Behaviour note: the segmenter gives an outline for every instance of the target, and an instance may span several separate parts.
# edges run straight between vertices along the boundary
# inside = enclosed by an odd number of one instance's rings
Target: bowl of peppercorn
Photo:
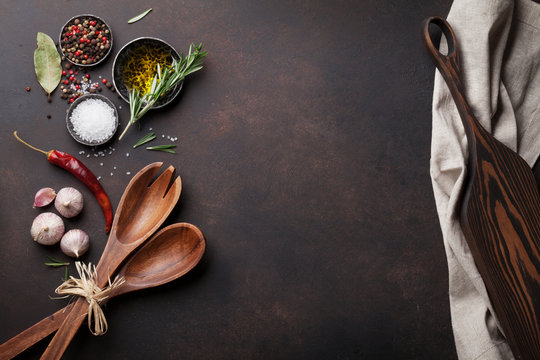
[[[113,41],[112,33],[110,27],[102,19],[97,16],[89,14],[77,15],[68,20],[62,28],[59,37],[60,50],[65,59],[73,64],[80,66],[94,66],[102,62],[108,56],[112,49]]]

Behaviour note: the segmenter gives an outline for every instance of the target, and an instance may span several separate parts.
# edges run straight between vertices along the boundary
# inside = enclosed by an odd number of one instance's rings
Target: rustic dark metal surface
[[[92,246],[84,261],[97,262],[106,240],[101,210],[89,192],[71,175],[47,163],[45,157],[22,146],[11,135],[13,130],[38,147],[63,150],[79,157],[99,176],[115,207],[131,175],[154,160],[174,164],[183,180],[181,203],[167,222],[189,221],[203,229],[209,245],[201,264],[189,275],[170,284],[112,300],[105,309],[110,328],[105,336],[93,337],[83,326],[66,352],[65,359],[94,359],[105,353],[107,358],[206,359],[456,359],[448,306],[446,261],[428,171],[431,124],[431,95],[434,70],[424,54],[419,37],[421,20],[430,15],[446,15],[452,1],[415,1],[219,2],[121,1],[2,2],[0,29],[2,75],[0,125],[0,184],[2,199],[0,206],[0,338],[2,342],[64,306],[66,301],[49,299],[64,272],[43,266],[47,255],[64,258],[58,247],[46,248],[33,242],[29,234],[32,219],[42,210],[32,209],[33,195],[41,187],[75,186],[83,192],[87,203],[80,217],[66,221],[67,228],[80,228],[91,234]],[[34,76],[33,65],[36,32],[42,31],[55,38],[65,20],[79,13],[92,13],[104,18],[114,31],[113,56],[90,72],[94,80],[100,75],[110,78],[112,59],[121,46],[137,36],[159,37],[184,52],[190,42],[202,42],[209,53],[205,69],[185,82],[181,95],[173,105],[144,117],[142,133],[133,128],[122,142],[114,141],[113,155],[85,158],[89,151],[70,137],[65,126],[66,105],[55,92],[49,105]],[[151,126],[158,135],[178,136],[176,156],[130,148]],[[105,88],[103,93],[123,108],[119,110],[122,126],[128,120],[128,106]],[[152,5],[154,10],[140,22],[128,25],[127,20]],[[20,358],[35,358],[47,346],[44,340]],[[167,143],[166,137],[154,142]]]

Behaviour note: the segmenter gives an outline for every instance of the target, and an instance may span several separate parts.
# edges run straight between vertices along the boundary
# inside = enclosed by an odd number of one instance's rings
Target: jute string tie
[[[75,265],[80,278],[76,278],[72,276],[58,287],[55,291],[58,295],[62,295],[65,297],[72,295],[80,296],[85,298],[89,305],[88,312],[88,325],[90,332],[94,335],[102,335],[106,333],[108,328],[107,321],[101,307],[108,299],[111,292],[125,281],[123,277],[116,277],[112,283],[109,277],[108,281],[108,285],[102,289],[97,284],[97,275],[96,266],[89,263],[87,265],[81,262],[76,262]]]

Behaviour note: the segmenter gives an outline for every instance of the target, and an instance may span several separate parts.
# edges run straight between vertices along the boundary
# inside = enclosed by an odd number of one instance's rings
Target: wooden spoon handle
[[[51,341],[40,359],[60,359],[74,336],[77,332],[88,312],[88,303],[85,298],[79,297],[73,305],[72,309],[64,320],[56,334]]]
[[[0,347],[0,360],[11,359],[18,355],[30,347],[43,339],[57,330],[68,315],[72,308],[72,304],[70,304],[47,317],[30,327],[4,343]]]

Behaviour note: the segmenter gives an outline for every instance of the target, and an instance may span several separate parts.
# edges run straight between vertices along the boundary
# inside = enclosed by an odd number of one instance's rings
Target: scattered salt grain
[[[113,172],[112,173],[111,171],[110,176],[113,176]]]
[[[126,171],[126,175],[130,175],[132,173],[128,171],[127,173]]]
[[[115,114],[114,109],[101,99],[90,99],[83,101],[74,108],[69,120],[72,123],[74,132],[83,140],[89,142],[101,142],[110,138],[114,133],[116,129],[115,124]],[[96,158],[99,155],[95,154]]]
[[[118,168],[115,166],[112,168],[115,170]]]
[[[103,166],[105,164],[101,163],[100,162],[100,166]]]
[[[129,153],[126,153],[126,157],[129,157]]]
[[[101,178],[103,177],[99,176],[97,178],[98,181],[102,179]]]

